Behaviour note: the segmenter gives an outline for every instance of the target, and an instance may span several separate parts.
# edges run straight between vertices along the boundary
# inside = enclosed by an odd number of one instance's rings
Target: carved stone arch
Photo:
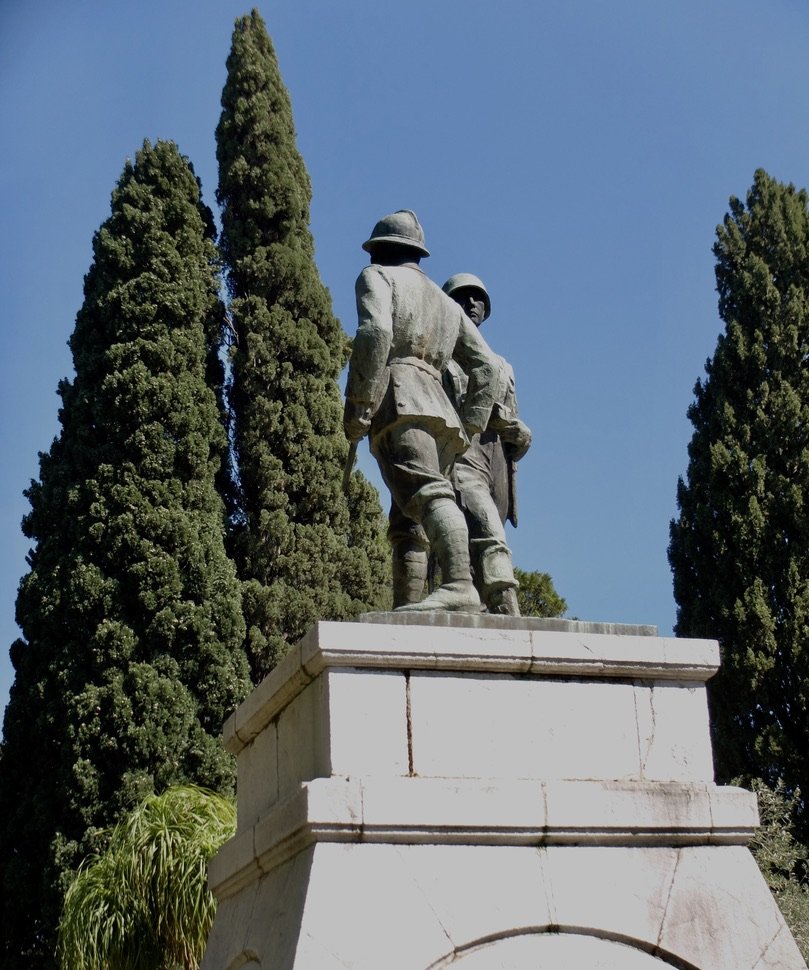
[[[518,929],[496,936],[474,941],[457,948],[429,966],[425,970],[497,970],[506,965],[512,970],[554,970],[561,966],[576,967],[576,970],[661,970],[665,967],[672,967],[678,970],[701,970],[701,968],[672,954],[659,951],[651,952],[648,942],[605,935],[585,928],[565,928],[536,927]]]

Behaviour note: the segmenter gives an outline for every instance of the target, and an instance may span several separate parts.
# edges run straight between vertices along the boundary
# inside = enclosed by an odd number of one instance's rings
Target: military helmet
[[[371,253],[376,245],[382,243],[389,243],[401,245],[418,251],[424,256],[431,255],[425,246],[425,239],[424,232],[414,211],[404,209],[385,216],[375,224],[370,238],[361,245],[364,250]]]
[[[451,296],[456,292],[463,289],[473,289],[480,292],[484,301],[484,321],[488,318],[491,312],[491,301],[487,290],[481,279],[472,274],[466,273],[460,273],[452,276],[445,282],[442,288],[447,295]]]

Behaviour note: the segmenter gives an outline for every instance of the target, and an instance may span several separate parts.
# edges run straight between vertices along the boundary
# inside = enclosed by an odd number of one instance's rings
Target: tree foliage
[[[218,200],[222,208],[222,244],[237,340],[232,359],[233,441],[239,475],[241,509],[234,524],[234,555],[244,586],[244,606],[248,629],[248,647],[255,679],[264,675],[317,618],[342,619],[376,606],[389,589],[388,557],[377,494],[359,473],[354,475],[348,502],[340,487],[348,447],[341,430],[342,404],[337,379],[347,359],[348,341],[332,311],[330,297],[318,275],[309,225],[310,181],[297,148],[290,103],[264,23],[256,11],[236,21],[217,135],[219,170]]]
[[[726,323],[688,413],[694,427],[686,479],[678,482],[679,517],[672,522],[669,554],[678,609],[677,635],[716,637],[721,641],[722,669],[709,687],[718,771],[725,780],[737,774],[758,775],[773,787],[782,776],[789,790],[809,791],[809,559],[809,215],[806,192],[777,182],[759,169],[745,203],[733,197],[714,246],[720,317]]]
[[[236,811],[232,800],[195,786],[176,786],[158,795],[150,795],[112,829],[105,850],[85,860],[68,889],[59,927],[58,951],[60,966],[66,970],[195,970],[199,966],[216,909],[215,900],[207,885],[207,864],[222,844],[236,833]]]
[[[6,714],[0,776],[0,842],[2,961],[4,967],[48,965],[63,891],[79,860],[104,841],[101,832],[147,793],[186,780],[224,791],[233,785],[233,764],[218,740],[223,722],[249,689],[238,581],[224,548],[224,511],[213,481],[228,445],[216,396],[216,346],[222,317],[213,224],[192,169],[172,143],[146,144],[123,173],[112,197],[111,215],[93,238],[94,261],[85,279],[84,300],[70,341],[76,376],[61,383],[60,434],[40,460],[40,475],[27,492],[31,508],[22,525],[33,546],[17,600],[17,618],[24,635],[11,649],[15,680]]]
[[[523,616],[545,617],[562,617],[567,609],[567,602],[556,592],[551,576],[547,573],[532,571],[525,571],[515,566],[515,576],[519,583],[518,600],[520,611]]]
[[[754,779],[749,783],[757,795],[760,819],[760,827],[749,844],[764,877],[798,945],[805,960],[809,960],[809,883],[807,879],[807,866],[809,862],[809,850],[796,839],[794,820],[799,813],[800,799],[798,794],[789,795],[780,779],[772,789],[759,779]]]

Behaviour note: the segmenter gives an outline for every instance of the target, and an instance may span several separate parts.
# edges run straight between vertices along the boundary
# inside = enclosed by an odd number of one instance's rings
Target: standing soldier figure
[[[516,463],[531,446],[531,431],[518,419],[513,368],[501,357],[497,357],[501,371],[500,390],[487,429],[472,438],[469,449],[455,462],[452,477],[459,504],[464,512],[469,530],[471,559],[475,585],[489,613],[519,615],[516,592],[518,584],[514,576],[511,554],[505,539],[504,524],[507,519],[517,526],[516,489]],[[491,300],[482,280],[472,274],[462,273],[452,276],[444,285],[442,290],[454,299],[478,328],[491,314]],[[462,408],[467,390],[466,375],[452,362],[444,377],[445,386],[456,407]]]
[[[381,219],[363,246],[372,259],[356,281],[358,328],[353,344],[346,389],[344,431],[353,444],[370,432],[370,446],[392,498],[389,532],[393,548],[394,606],[407,610],[481,611],[480,599],[471,577],[467,526],[449,478],[455,458],[468,448],[469,438],[486,428],[496,397],[500,370],[496,359],[461,308],[424,274],[418,264],[428,254],[421,225],[413,212],[403,209]],[[442,384],[442,376],[453,356],[468,382],[461,410],[452,406]],[[441,567],[442,585],[422,601],[429,543]],[[415,592],[414,572],[421,576],[417,596]]]

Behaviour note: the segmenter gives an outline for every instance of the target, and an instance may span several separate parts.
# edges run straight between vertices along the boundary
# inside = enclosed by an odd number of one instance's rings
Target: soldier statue
[[[531,431],[518,417],[513,368],[503,358],[497,356],[501,376],[497,384],[499,390],[488,426],[483,433],[473,436],[466,452],[456,460],[451,475],[459,504],[465,515],[470,537],[470,551],[474,582],[488,611],[495,614],[520,615],[516,592],[518,585],[514,575],[510,551],[505,540],[504,524],[507,519],[517,526],[516,481],[516,463],[527,451],[531,443]],[[443,290],[460,305],[478,329],[491,313],[491,301],[485,285],[476,275],[461,273],[453,276],[444,283]],[[444,384],[456,408],[462,409],[467,391],[467,375],[452,361],[444,374]]]
[[[425,275],[418,262],[429,254],[421,225],[412,210],[400,210],[380,220],[363,246],[371,260],[356,281],[358,321],[347,377],[344,430],[352,445],[369,433],[370,446],[392,498],[389,527],[393,556],[394,606],[403,610],[481,611],[481,601],[471,577],[468,529],[449,477],[456,458],[467,449],[470,438],[486,429],[497,396],[500,365],[462,308]],[[452,358],[456,361],[467,383],[464,398],[458,411],[449,400],[441,380]],[[422,600],[430,546],[441,569],[442,584]]]

